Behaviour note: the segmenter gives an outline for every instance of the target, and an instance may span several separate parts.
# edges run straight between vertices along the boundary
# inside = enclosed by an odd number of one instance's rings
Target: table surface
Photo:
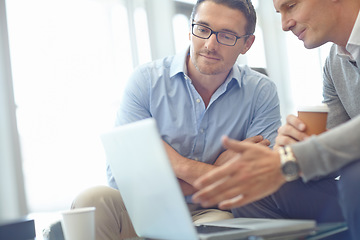
[[[337,223],[328,223],[318,224],[318,225],[315,230],[310,233],[311,234],[306,233],[306,234],[294,234],[282,236],[272,236],[262,237],[252,236],[242,239],[237,239],[240,240],[317,240],[334,235],[334,234],[347,230],[347,227],[345,223],[341,222]],[[150,239],[138,237],[134,238],[130,238],[126,240],[156,240],[154,239]]]
[[[305,239],[309,240],[313,240],[322,239],[325,237],[327,237],[347,230],[348,229],[346,223],[342,222],[338,222],[340,223],[329,223],[319,224],[314,232],[306,237]]]
[[[318,224],[315,230],[308,235],[301,235],[299,238],[299,235],[292,237],[288,235],[282,238],[278,236],[274,237],[258,237],[258,238],[254,236],[246,239],[253,240],[263,240],[261,239],[268,240],[274,239],[279,240],[283,239],[286,240],[294,240],[298,239],[307,240],[315,240],[322,239],[340,232],[347,230],[347,227],[345,223],[325,223],[323,224]],[[41,213],[39,214],[30,214],[28,218],[32,218],[35,220],[36,234],[36,240],[43,240],[42,231],[52,223],[58,221],[61,217],[59,213]],[[132,238],[127,240],[145,240],[145,238]]]

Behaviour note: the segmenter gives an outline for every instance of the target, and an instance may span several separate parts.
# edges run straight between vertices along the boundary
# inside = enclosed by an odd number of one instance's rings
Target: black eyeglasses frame
[[[217,42],[223,45],[228,46],[233,46],[237,44],[238,39],[245,38],[251,36],[251,33],[250,35],[248,34],[240,36],[238,36],[234,34],[222,31],[214,31],[209,27],[201,24],[195,23],[193,21],[192,26],[192,34],[197,37],[203,39],[209,39],[214,33],[216,36],[216,38]],[[235,37],[236,38],[234,44],[230,45],[231,44],[226,44],[219,41],[218,36],[219,33],[224,33],[229,34]],[[194,34],[194,26],[197,25],[206,28],[210,30],[210,34],[209,36],[205,38]]]

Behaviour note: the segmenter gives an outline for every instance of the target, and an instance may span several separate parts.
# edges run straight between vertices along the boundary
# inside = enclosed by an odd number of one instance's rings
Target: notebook
[[[290,236],[305,235],[314,229],[316,224],[311,220],[284,220],[249,218],[236,218],[207,223],[195,226],[181,190],[168,158],[155,121],[152,117],[142,120],[115,128],[108,132],[101,134],[101,138],[107,159],[136,232],[141,237],[153,239],[181,240],[214,239],[246,239],[250,236],[283,236],[286,240]]]

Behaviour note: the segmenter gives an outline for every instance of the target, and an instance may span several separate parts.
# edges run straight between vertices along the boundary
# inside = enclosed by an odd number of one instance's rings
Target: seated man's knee
[[[340,170],[340,175],[341,175],[338,183],[339,187],[339,190],[341,197],[349,198],[353,199],[355,198],[360,199],[359,188],[360,190],[360,160],[352,163],[346,166]]]
[[[86,190],[80,193],[75,199],[72,204],[71,208],[95,207],[96,209],[95,213],[96,235],[97,239],[111,240],[120,239],[124,239],[137,236],[134,230],[130,219],[128,215],[124,205],[119,191],[115,189],[105,186],[98,186]]]
[[[122,200],[119,191],[115,189],[111,188],[107,186],[97,186],[85,190],[81,192],[81,193],[77,195],[72,204],[71,208],[92,207],[100,207],[101,209],[101,206],[110,202],[115,203],[113,202],[122,203]]]
[[[359,227],[360,221],[360,159],[346,166],[340,170],[340,178],[338,183],[339,193],[339,201],[343,211],[344,216],[347,222],[352,239],[359,239],[360,235],[360,231]]]
[[[351,212],[358,212],[359,215],[360,213],[360,159],[346,166],[340,170],[340,178],[338,184],[340,203],[344,206],[341,206]]]

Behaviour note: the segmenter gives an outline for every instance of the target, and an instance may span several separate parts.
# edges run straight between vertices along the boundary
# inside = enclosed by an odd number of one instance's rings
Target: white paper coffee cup
[[[95,207],[89,207],[85,208],[78,208],[65,211],[61,212],[62,217],[61,224],[62,222],[62,227],[64,234],[65,240],[95,240]]]
[[[325,104],[321,104],[321,105],[299,106],[298,109],[298,118],[306,125],[306,129],[305,133],[308,135],[317,135],[322,133],[326,131],[327,118],[329,110],[328,106]]]

